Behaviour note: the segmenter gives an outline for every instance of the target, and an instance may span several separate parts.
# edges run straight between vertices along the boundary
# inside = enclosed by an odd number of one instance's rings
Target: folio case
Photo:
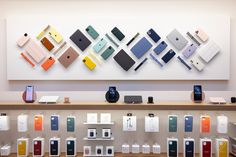
[[[122,49],[113,57],[116,62],[126,71],[128,71],[135,63],[135,61]]]
[[[131,52],[139,59],[147,52],[149,51],[149,50],[152,46],[152,44],[144,37],[142,38],[131,48]]]
[[[71,47],[70,47],[59,57],[58,61],[66,68],[67,68],[78,58],[79,54]]]
[[[70,38],[83,52],[91,43],[91,42],[79,29],[71,35]]]

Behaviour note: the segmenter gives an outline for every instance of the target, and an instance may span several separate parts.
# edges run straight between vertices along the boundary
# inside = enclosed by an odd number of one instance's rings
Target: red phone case
[[[41,152],[42,148],[41,149],[42,145],[41,141],[35,141],[34,144],[34,149],[33,147],[34,151],[34,155],[40,155],[43,153]]]
[[[205,141],[204,143],[203,141],[202,152],[202,157],[211,157],[211,142],[209,141]]]

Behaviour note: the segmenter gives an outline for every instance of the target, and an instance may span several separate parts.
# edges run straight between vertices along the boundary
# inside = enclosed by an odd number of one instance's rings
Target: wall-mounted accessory
[[[211,129],[211,117],[208,115],[204,115],[200,116],[200,132],[203,133],[210,133]]]
[[[92,154],[91,151],[91,146],[84,146],[83,149],[83,155],[86,156],[90,156]]]
[[[135,61],[122,49],[113,57],[116,62],[126,71],[128,71],[135,63]]]
[[[136,120],[136,116],[133,116],[132,113],[128,113],[127,116],[123,116],[123,131],[136,131],[136,122],[137,124]]]
[[[33,67],[35,67],[35,64],[26,56],[27,55],[23,53],[23,52],[19,54],[21,54],[21,55],[25,60],[27,62]]]
[[[25,90],[22,95],[22,98],[25,103],[31,103],[35,102],[36,98],[36,94],[34,90],[34,86],[30,85],[29,85],[27,86],[26,86]]]
[[[216,157],[228,157],[229,155],[229,143],[228,139],[224,138],[217,138],[216,141]]]
[[[218,133],[227,134],[228,132],[228,117],[224,115],[219,115],[221,116],[217,116],[217,124],[216,122],[217,130],[216,128],[217,132]]]
[[[29,54],[36,63],[40,63],[46,56],[46,52],[32,39],[30,37],[26,32],[21,38],[17,40],[17,45],[22,48],[23,46],[25,50],[28,54]]]
[[[99,36],[99,33],[90,25],[85,29],[86,31],[94,40],[98,38],[97,37]]]
[[[186,40],[182,34],[176,29],[174,29],[174,30],[170,32],[167,36],[167,38],[170,42],[176,49],[180,51],[181,50],[187,45],[188,41],[189,40]]]
[[[67,132],[74,132],[75,130],[75,125],[76,117],[74,116],[67,116]]]
[[[198,56],[193,56],[195,57],[192,57],[190,61],[193,66],[200,72],[205,68],[205,65],[202,60],[200,60]]]
[[[126,44],[128,46],[138,37],[140,33],[136,33],[134,37]]]
[[[107,43],[107,41],[103,38],[101,39],[100,40],[100,41],[96,43],[93,47],[93,50],[97,53],[98,53],[104,48]]]
[[[149,54],[152,59],[161,67],[163,67],[163,65],[154,55],[150,53],[151,54]]]
[[[36,138],[34,138],[33,141],[33,156],[42,157],[43,157],[45,152],[44,151],[44,146],[45,142],[44,138],[38,137]]]
[[[10,121],[9,116],[5,113],[1,113],[0,116],[0,131],[6,131],[10,130]]]
[[[34,130],[37,131],[43,131],[44,127],[43,128],[44,124],[43,126],[44,121],[43,123],[44,116],[42,115],[34,115]]]
[[[207,46],[205,46],[201,49],[199,53],[198,53],[202,60],[203,60],[207,63],[208,63],[218,54],[219,54],[221,49],[220,48],[215,42],[211,41],[210,41],[205,45]]]
[[[103,128],[102,131],[102,138],[111,138],[112,133],[110,128]]]
[[[124,102],[128,104],[139,104],[143,102],[142,100],[142,96],[141,96],[127,95],[125,96],[124,97]]]
[[[156,43],[162,38],[151,28],[147,33],[148,36]]]
[[[161,59],[166,63],[168,63],[176,54],[171,48]]]
[[[58,33],[56,29],[52,27],[50,27],[49,34],[55,41],[59,44],[63,39],[62,35],[59,33]]]
[[[146,103],[150,104],[153,104],[154,103],[154,99],[153,96],[149,96],[148,98],[148,102]]]
[[[98,120],[98,116],[97,113],[87,113],[87,123],[92,124],[97,124]]]
[[[54,47],[54,46],[51,41],[46,38],[48,37],[44,37],[41,41],[41,42],[45,48],[49,51],[51,51]]]
[[[196,52],[197,48],[195,45],[196,44],[191,44],[182,52],[184,53],[182,53],[185,58],[189,58],[191,56]]]
[[[110,46],[101,54],[101,57],[105,60],[106,60],[112,55],[115,50]]]
[[[159,132],[159,117],[154,115],[153,113],[149,113],[148,116],[145,116],[145,132]]]
[[[56,137],[52,137],[54,138],[50,138],[49,141],[49,156],[60,156],[61,153],[60,148],[60,138]]]
[[[106,33],[105,35],[109,41],[113,44],[118,48],[120,46],[111,38],[113,37],[111,37]]]
[[[132,144],[131,152],[135,154],[141,153],[140,152],[140,145],[136,144]]]
[[[199,46],[202,44],[189,32],[186,33],[191,40],[196,44]]]
[[[79,54],[71,47],[69,47],[58,59],[59,62],[66,68],[68,68],[79,56]]]
[[[236,97],[231,97],[231,103],[236,103]]]
[[[129,154],[130,152],[130,146],[127,144],[122,144],[122,150],[121,150],[123,154]]]
[[[184,138],[183,142],[184,144],[184,154],[183,152],[184,156],[185,157],[195,157],[195,140],[192,138]]]
[[[77,153],[76,148],[76,138],[70,137],[68,138],[67,138],[65,142],[66,142],[66,156],[76,156]]]
[[[177,132],[178,124],[178,116],[176,115],[168,115],[169,128],[169,132]]]
[[[196,30],[195,33],[198,38],[203,42],[206,42],[208,39],[208,35],[203,31],[204,30],[200,28]]]
[[[183,59],[179,56],[177,57],[180,62],[189,70],[193,69],[190,67],[190,65],[188,65],[186,61],[183,60],[185,59]]]
[[[51,115],[51,131],[58,131],[59,129],[59,115]]]
[[[145,58],[142,62],[135,67],[134,71],[137,71],[148,59],[149,58]]]
[[[87,133],[87,138],[92,139],[96,139],[97,135],[97,129],[95,128],[88,128]]]
[[[87,56],[82,60],[82,61],[87,68],[92,71],[93,70],[96,68],[96,63],[91,59]]]
[[[168,45],[167,44],[165,41],[162,41],[161,43],[156,46],[153,50],[157,55],[158,55],[165,50]]]
[[[114,146],[106,146],[106,155],[109,156],[114,156]]]
[[[152,150],[153,154],[161,154],[161,148],[159,144],[155,144],[152,146]]]
[[[212,157],[212,140],[207,138],[201,138],[200,141],[200,154],[199,152],[200,156],[201,157]]]
[[[200,85],[194,85],[193,88],[193,93],[190,95],[192,95],[191,98],[193,95],[193,101],[196,103],[201,103],[204,99],[204,95],[202,90],[202,86]]]
[[[178,157],[178,139],[176,138],[167,138],[167,157]]]
[[[120,41],[122,41],[125,37],[125,35],[116,27],[114,27],[111,31],[112,34]]]
[[[91,43],[91,42],[79,29],[71,35],[70,38],[81,50],[82,51],[84,51]]]
[[[42,30],[44,31],[42,31],[38,34],[36,38],[38,39],[38,40],[42,38],[50,28],[50,25],[48,25]]]
[[[17,128],[18,132],[27,132],[28,130],[28,115],[22,114],[18,116],[17,119]]]
[[[145,154],[150,154],[151,150],[150,152],[150,145],[146,144],[145,144],[143,145],[142,146],[142,153]]]
[[[152,44],[144,37],[142,38],[131,48],[131,52],[139,59],[146,53],[147,53],[152,46]]]
[[[95,154],[98,156],[102,156],[103,154],[103,146],[99,145],[98,144],[95,148]]]
[[[105,97],[107,102],[111,103],[115,103],[119,100],[120,96],[118,90],[117,92],[116,87],[112,86],[110,86],[108,91],[106,93]]]
[[[185,115],[184,118],[184,127],[185,125],[184,130],[186,132],[192,132],[193,130],[193,116],[191,115]]]
[[[22,138],[24,137],[17,139],[17,156],[20,157],[25,157],[29,155],[29,139],[27,138]]]
[[[1,147],[0,151],[1,151],[0,155],[3,156],[9,156],[11,153],[11,146],[9,145],[3,145],[5,146]]]
[[[54,55],[58,55],[56,54],[63,49],[65,46],[66,48],[67,42],[65,41],[60,45],[61,46],[57,48],[53,53]]]
[[[45,71],[49,70],[54,64],[55,63],[55,59],[54,58],[50,56],[47,60],[45,60],[41,66]]]
[[[100,123],[103,124],[110,124],[111,122],[111,113],[101,113],[100,116]]]

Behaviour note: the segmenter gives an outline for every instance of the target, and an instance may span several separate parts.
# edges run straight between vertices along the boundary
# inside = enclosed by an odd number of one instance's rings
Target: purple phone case
[[[197,47],[196,45],[192,44],[188,46],[183,52],[183,56],[186,58],[188,58],[196,51]]]

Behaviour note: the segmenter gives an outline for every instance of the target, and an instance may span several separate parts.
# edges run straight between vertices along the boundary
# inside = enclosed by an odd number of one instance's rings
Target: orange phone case
[[[54,46],[45,36],[41,41],[41,42],[44,46],[47,50],[48,48],[48,51],[51,51],[54,47]]]
[[[209,133],[210,131],[211,123],[210,116],[202,116],[201,119],[201,133]]]
[[[50,57],[40,66],[46,71],[55,63],[55,59],[51,57]]]
[[[42,131],[43,129],[43,116],[41,115],[38,115],[34,116],[34,127],[35,131]]]

